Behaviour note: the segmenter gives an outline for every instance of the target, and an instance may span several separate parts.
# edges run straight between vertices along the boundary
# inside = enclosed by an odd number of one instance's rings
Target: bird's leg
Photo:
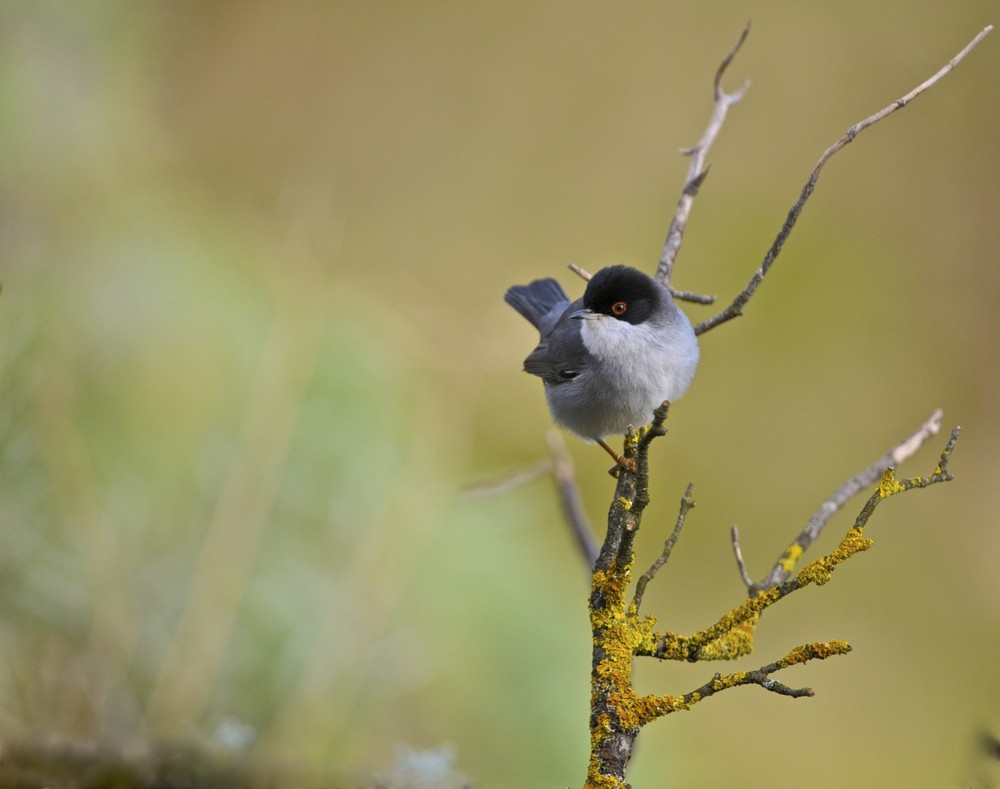
[[[602,439],[596,439],[596,441],[615,461],[616,465],[611,468],[608,473],[613,477],[617,477],[620,469],[624,469],[632,473],[636,473],[636,467],[634,459],[626,458],[618,453]]]

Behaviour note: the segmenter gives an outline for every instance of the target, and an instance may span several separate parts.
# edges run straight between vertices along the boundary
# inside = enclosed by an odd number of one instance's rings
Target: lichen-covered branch
[[[635,472],[624,467],[620,472],[613,502],[609,512],[607,533],[595,566],[589,605],[593,643],[591,685],[591,752],[586,785],[595,789],[624,786],[624,777],[639,728],[632,716],[635,693],[631,683],[632,662],[635,651],[652,633],[653,619],[640,620],[625,599],[631,583],[634,558],[632,547],[645,508],[649,501],[648,452],[652,439],[664,435],[669,404],[665,403],[655,411],[653,424],[637,433],[630,433],[625,442],[625,458],[635,462]]]
[[[763,611],[787,595],[812,584],[821,585],[827,583],[837,567],[852,556],[871,548],[872,540],[864,536],[864,529],[875,509],[882,501],[898,493],[953,479],[947,467],[960,431],[957,426],[953,431],[933,472],[929,475],[899,480],[891,468],[884,471],[876,489],[862,509],[853,524],[834,551],[808,564],[795,576],[758,593],[727,613],[710,627],[689,636],[668,632],[650,632],[648,639],[637,648],[636,655],[683,661],[730,660],[752,652],[754,631]]]
[[[939,432],[943,413],[937,408],[919,429],[885,453],[872,464],[843,483],[827,498],[810,518],[804,528],[777,560],[770,572],[757,582],[748,585],[749,594],[753,596],[783,582],[789,578],[798,560],[818,537],[826,523],[856,494],[872,485],[887,469],[897,467],[916,452],[928,439]]]
[[[863,533],[877,506],[884,500],[905,491],[953,479],[947,467],[960,431],[955,427],[933,471],[927,475],[898,480],[892,467],[884,470],[876,488],[837,547],[828,554],[807,564],[794,576],[743,601],[708,628],[688,636],[655,630],[655,617],[638,615],[639,592],[629,604],[626,600],[634,559],[632,543],[648,500],[648,449],[652,438],[665,434],[666,403],[650,428],[628,437],[625,456],[635,459],[636,472],[622,470],[609,516],[609,530],[593,576],[590,609],[593,645],[591,713],[591,751],[586,787],[622,787],[636,737],[643,725],[672,712],[686,710],[706,698],[728,688],[753,684],[769,691],[795,698],[813,695],[811,689],[791,687],[771,678],[772,674],[790,666],[851,651],[847,643],[840,641],[804,644],[781,659],[752,671],[717,674],[703,686],[683,695],[638,695],[631,682],[633,658],[640,656],[689,661],[728,660],[752,653],[755,630],[762,612],[786,596],[809,585],[826,585],[836,568],[856,554],[868,550],[874,542]],[[688,510],[693,506],[689,485],[672,538],[676,538]],[[640,581],[644,587],[663,563],[659,562]],[[673,543],[669,540],[660,558],[668,557]]]
[[[690,709],[699,702],[726,689],[747,685],[756,685],[770,692],[794,698],[814,696],[811,688],[794,688],[771,678],[770,675],[780,670],[812,660],[820,660],[850,652],[850,645],[842,641],[808,643],[797,647],[779,660],[750,671],[735,672],[723,675],[718,673],[708,682],[693,691],[680,695],[649,695],[638,698],[636,702],[636,715],[640,726],[671,713]]]

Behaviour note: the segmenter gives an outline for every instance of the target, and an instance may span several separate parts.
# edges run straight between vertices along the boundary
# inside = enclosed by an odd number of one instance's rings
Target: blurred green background
[[[585,574],[544,479],[495,498],[463,498],[462,488],[539,461],[549,423],[539,383],[519,370],[536,337],[500,298],[508,284],[554,275],[578,293],[568,262],[593,270],[620,261],[653,271],[687,164],[676,149],[696,142],[710,111],[712,73],[749,17],[755,27],[725,82],[753,81],[718,142],[675,272],[674,285],[731,299],[756,267],[819,154],[849,126],[929,77],[997,14],[995,1],[888,3],[311,3],[195,2],[5,3],[0,11],[0,733],[7,742],[57,735],[116,743],[186,739],[249,743],[261,758],[355,779],[390,770],[396,748],[454,747],[456,769],[487,787],[579,785],[586,767],[589,651]],[[869,530],[876,548],[840,569],[831,585],[792,596],[763,620],[755,654],[734,667],[760,666],[806,640],[849,639],[853,655],[784,672],[782,681],[816,688],[815,699],[795,701],[750,689],[734,690],[644,730],[631,776],[636,787],[809,782],[810,786],[969,785],[998,779],[974,751],[978,727],[1000,731],[1000,451],[999,34],[995,33],[942,83],[835,156],[771,275],[742,318],[702,337],[703,363],[690,393],[671,410],[669,438],[654,448],[654,501],[637,542],[640,566],[656,555],[689,479],[698,503],[670,565],[647,593],[645,608],[672,630],[696,630],[742,598],[727,533],[738,522],[750,571],[758,578],[833,488],[917,427],[936,406],[965,430],[952,465],[957,481],[887,501]],[[600,523],[613,490],[604,453],[568,437],[592,520]],[[686,692],[724,666],[638,664],[641,691]],[[902,470],[908,475],[932,471],[944,434]],[[819,548],[832,548],[862,501],[833,521]],[[686,307],[697,322],[712,308]]]

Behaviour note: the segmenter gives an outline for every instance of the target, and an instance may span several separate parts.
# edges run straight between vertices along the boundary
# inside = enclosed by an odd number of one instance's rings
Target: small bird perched
[[[696,337],[687,316],[674,304],[670,290],[639,270],[621,264],[599,270],[588,283],[583,298],[571,303],[563,288],[551,277],[509,288],[504,300],[540,331],[540,342],[524,361],[524,371],[542,378],[549,407],[553,420],[586,440],[598,442],[622,466],[624,459],[603,441],[604,436],[621,434],[652,421],[654,409],[667,400],[672,402],[686,393],[700,357]]]

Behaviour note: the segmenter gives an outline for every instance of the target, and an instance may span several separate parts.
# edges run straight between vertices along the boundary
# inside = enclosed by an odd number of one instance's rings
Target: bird
[[[688,318],[676,305],[669,289],[642,271],[622,264],[603,268],[591,277],[581,298],[572,302],[556,279],[545,278],[508,288],[503,299],[540,332],[540,342],[524,361],[524,371],[541,379],[553,421],[585,440],[601,445],[621,467],[628,467],[624,459],[603,440],[610,435],[620,435],[652,421],[654,409],[664,402],[678,400],[690,387],[699,359],[698,341]]]

